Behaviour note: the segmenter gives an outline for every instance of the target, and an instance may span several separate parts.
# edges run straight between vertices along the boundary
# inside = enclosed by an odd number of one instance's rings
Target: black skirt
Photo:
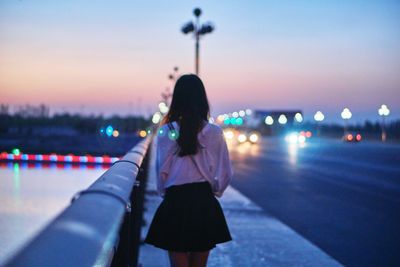
[[[155,246],[169,251],[184,252],[197,252],[206,251],[214,248],[216,244],[226,242],[232,240],[223,212],[219,203],[213,194],[209,182],[200,182],[167,187],[164,199],[158,208],[151,223],[145,242]]]

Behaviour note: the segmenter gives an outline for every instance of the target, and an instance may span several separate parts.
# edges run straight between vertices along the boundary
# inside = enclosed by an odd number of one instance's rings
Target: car
[[[254,131],[250,132],[234,129],[230,128],[226,128],[225,130],[224,128],[224,133],[225,137],[228,142],[246,143],[247,142],[254,144],[259,142],[260,140],[260,134]]]
[[[343,137],[342,138],[343,141],[346,142],[360,142],[362,140],[362,136],[361,134],[356,132],[351,132],[353,133],[345,133]]]
[[[299,133],[297,132],[291,132],[285,136],[285,141],[290,144],[304,144],[306,142],[307,138],[303,131]]]

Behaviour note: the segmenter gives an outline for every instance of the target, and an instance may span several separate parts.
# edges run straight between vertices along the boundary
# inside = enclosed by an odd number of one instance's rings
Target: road
[[[384,144],[376,142],[344,143],[338,140],[324,139],[311,139],[305,146],[289,145],[282,140],[264,138],[259,145],[242,144],[230,146],[231,155],[235,173],[232,185],[270,214],[277,218],[346,266],[400,266],[400,144]]]

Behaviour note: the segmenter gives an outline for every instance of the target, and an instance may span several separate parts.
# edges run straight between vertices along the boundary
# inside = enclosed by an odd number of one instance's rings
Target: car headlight
[[[247,138],[245,134],[239,134],[238,139],[239,142],[242,143],[246,142],[247,140]]]
[[[258,134],[254,133],[252,133],[249,137],[249,141],[253,143],[254,143],[258,142],[259,138]]]

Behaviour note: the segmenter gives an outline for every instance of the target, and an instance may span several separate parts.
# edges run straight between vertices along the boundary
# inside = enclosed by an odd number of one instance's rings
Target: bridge
[[[400,219],[396,212],[400,206],[398,180],[400,170],[396,162],[400,149],[399,145],[374,143],[349,144],[338,140],[319,138],[307,140],[307,144],[291,144],[277,137],[263,137],[259,143],[228,143],[235,172],[233,182],[220,200],[233,237],[233,242],[219,245],[211,253],[208,266],[374,266],[380,265],[393,266],[400,261],[395,251],[399,236],[398,225]],[[148,136],[114,162],[110,168],[89,187],[73,196],[70,205],[7,262],[5,266],[169,266],[166,252],[143,243],[143,239],[153,215],[161,199],[156,193],[154,159],[155,142]]]

